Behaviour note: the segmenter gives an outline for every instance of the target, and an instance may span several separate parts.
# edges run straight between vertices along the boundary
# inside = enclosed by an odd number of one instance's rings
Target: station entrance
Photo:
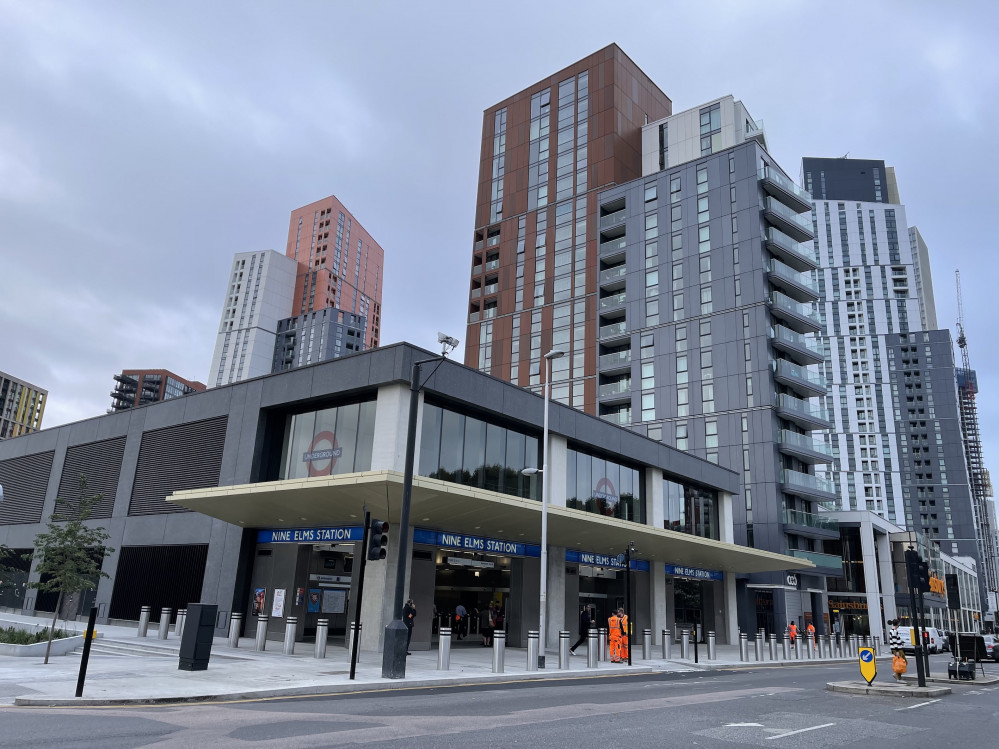
[[[432,641],[437,641],[441,627],[452,627],[452,646],[465,645],[483,645],[483,631],[496,622],[496,616],[506,616],[511,584],[511,558],[504,555],[472,554],[449,549],[436,549],[430,553],[434,562]],[[459,605],[464,609],[464,616],[460,615]],[[490,604],[494,611],[490,615]]]

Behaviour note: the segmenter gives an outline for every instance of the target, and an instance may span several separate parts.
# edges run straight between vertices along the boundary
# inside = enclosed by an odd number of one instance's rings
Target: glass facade
[[[420,475],[530,499],[540,499],[540,482],[522,474],[523,468],[540,466],[539,440],[535,437],[427,403],[424,405],[418,471]]]
[[[640,523],[646,523],[643,485],[640,471],[608,460],[570,449],[567,453],[566,506],[594,513]]]
[[[367,401],[288,416],[283,443],[280,479],[304,478],[312,476],[336,475],[370,470],[374,431],[375,401]]]
[[[664,483],[664,513],[666,529],[711,539],[719,540],[718,502],[716,492],[674,482],[667,479]]]

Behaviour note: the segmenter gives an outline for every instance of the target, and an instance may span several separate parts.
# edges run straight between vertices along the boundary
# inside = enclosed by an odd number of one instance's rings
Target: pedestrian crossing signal
[[[371,519],[369,527],[369,538],[367,559],[373,561],[383,560],[387,558],[387,553],[389,522],[377,519]]]

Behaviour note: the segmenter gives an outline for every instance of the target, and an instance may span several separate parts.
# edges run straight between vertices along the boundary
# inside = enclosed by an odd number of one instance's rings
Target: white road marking
[[[828,727],[835,725],[835,723],[828,723],[817,726],[806,728],[766,737],[767,740],[777,739],[793,735]]]
[[[764,724],[749,722],[751,723],[733,723],[725,724],[725,727],[762,727]]]
[[[941,701],[940,699],[934,699],[923,703],[918,703],[914,705],[909,706],[900,708],[896,708],[896,711],[906,710],[913,709]]]

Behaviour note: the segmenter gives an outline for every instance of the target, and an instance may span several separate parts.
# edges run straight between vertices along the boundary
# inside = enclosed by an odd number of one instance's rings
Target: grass
[[[30,632],[18,629],[12,626],[7,628],[0,628],[0,643],[6,644],[23,645],[29,645],[47,641],[49,633],[48,628],[42,629],[36,632]],[[53,639],[58,639],[73,636],[57,628]]]

